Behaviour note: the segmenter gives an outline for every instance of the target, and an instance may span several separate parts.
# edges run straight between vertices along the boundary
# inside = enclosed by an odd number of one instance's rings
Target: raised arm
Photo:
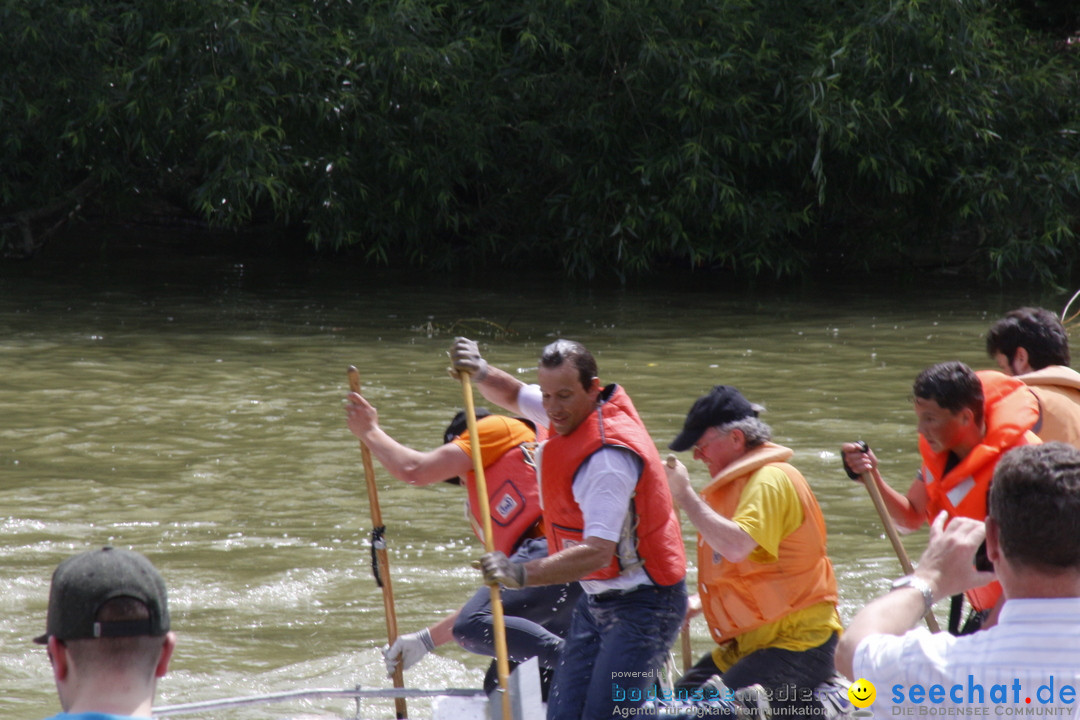
[[[665,470],[674,501],[684,512],[709,546],[715,551],[731,562],[742,562],[757,547],[757,543],[741,526],[713,510],[697,493],[691,486],[686,466],[671,456],[665,464]]]
[[[453,443],[445,444],[434,450],[423,452],[402,445],[382,430],[378,423],[377,411],[367,400],[357,393],[349,393],[346,406],[347,420],[350,430],[368,447],[372,454],[393,477],[410,484],[420,486],[433,484],[454,477],[465,476],[472,468],[472,461],[467,453]]]
[[[841,447],[845,467],[857,482],[862,482],[865,474],[869,473],[878,487],[890,516],[901,529],[907,532],[918,530],[926,520],[927,497],[924,484],[919,477],[914,480],[906,495],[901,494],[885,482],[878,470],[878,461],[872,450],[867,448],[864,452],[860,443],[844,443]]]
[[[468,372],[486,400],[514,413],[521,414],[518,402],[518,394],[524,383],[506,372],[491,366],[481,356],[476,342],[465,337],[456,337],[449,353],[452,365],[451,372],[456,378],[459,371]]]
[[[947,523],[947,513],[941,512],[931,525],[929,543],[914,572],[915,582],[905,585],[875,599],[858,612],[840,639],[835,656],[836,669],[854,681],[854,656],[859,643],[868,636],[876,634],[902,635],[913,628],[938,600],[984,584],[993,579],[993,574],[975,571],[973,560],[977,549],[985,537],[984,522],[958,516]]]

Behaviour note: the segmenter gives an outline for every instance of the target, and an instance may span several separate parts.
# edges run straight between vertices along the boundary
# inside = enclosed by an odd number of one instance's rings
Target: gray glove
[[[488,373],[488,363],[481,356],[476,341],[461,337],[456,337],[450,349],[450,355],[452,366],[450,370],[451,376],[460,381],[460,371],[468,372],[476,382],[481,382]]]
[[[505,554],[500,551],[494,551],[483,555],[480,559],[480,564],[483,574],[485,583],[491,585],[500,584],[508,588],[517,589],[526,585],[526,571],[524,565],[510,561]]]
[[[435,646],[428,629],[424,628],[420,631],[398,636],[392,645],[384,646],[382,649],[388,677],[392,677],[399,662],[403,663],[402,669],[407,670],[421,660],[429,651],[434,650]]]

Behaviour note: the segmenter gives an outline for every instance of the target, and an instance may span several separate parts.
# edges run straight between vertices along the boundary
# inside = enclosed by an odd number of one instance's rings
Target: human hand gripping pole
[[[361,439],[360,443],[371,516],[373,525],[372,536],[373,569],[377,583],[382,589],[387,630],[388,641],[392,649],[398,638],[397,625],[387,552],[384,538],[385,528],[382,521],[374,474],[374,469],[370,450]],[[349,366],[347,373],[350,391],[360,394],[361,390],[359,374],[356,366]],[[396,664],[392,674],[394,688],[404,688],[401,664]],[[407,706],[404,698],[395,698],[396,718],[407,718]]]
[[[511,706],[508,688],[509,680],[509,661],[505,623],[499,585],[495,583],[490,585],[496,664],[500,691],[502,695],[502,718],[507,719],[511,718]],[[488,495],[482,457],[479,442],[475,409],[469,370],[457,365],[462,388],[471,453],[473,461],[477,495],[480,499],[487,499]],[[479,503],[481,510],[486,557],[495,551],[489,503],[483,500]],[[520,579],[523,585],[525,579],[523,566]]]
[[[500,551],[487,552],[480,558],[479,566],[483,573],[485,583],[491,585],[501,585],[509,588],[516,589],[526,586],[526,573],[524,565],[510,561],[505,554]]]
[[[845,470],[851,479],[860,479],[867,489],[882,522],[888,537],[899,560],[905,575],[910,575],[915,571],[885,504],[878,483],[883,481],[876,466],[872,464],[867,472],[857,475],[845,463]],[[932,610],[925,615],[925,620],[930,631],[935,633],[941,631]],[[858,441],[860,451],[866,454],[869,450],[869,446],[863,441]]]
[[[406,670],[410,668],[418,662],[429,652],[436,648],[429,629],[425,628],[419,631],[398,636],[392,645],[385,646],[382,651],[388,677],[392,677],[399,668]]]
[[[487,375],[489,370],[488,363],[480,354],[477,342],[464,337],[456,337],[450,349],[451,366],[449,370],[451,377],[460,381],[465,373],[473,375],[477,383],[482,382]]]

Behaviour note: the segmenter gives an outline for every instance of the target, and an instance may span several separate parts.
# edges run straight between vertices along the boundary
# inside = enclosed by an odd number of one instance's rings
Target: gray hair
[[[749,416],[715,427],[719,433],[726,434],[734,430],[741,430],[744,436],[746,449],[753,449],[762,445],[772,439],[772,431],[769,425],[756,416]],[[755,413],[760,413],[764,411],[764,407],[754,404],[752,406]]]

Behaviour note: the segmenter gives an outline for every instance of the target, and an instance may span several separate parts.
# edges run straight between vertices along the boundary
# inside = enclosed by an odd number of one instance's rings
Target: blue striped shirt
[[[1056,598],[1052,599],[1015,599],[1005,602],[996,626],[971,635],[956,637],[919,628],[900,636],[878,634],[865,637],[856,648],[854,663],[856,678],[864,678],[875,685],[877,696],[870,708],[878,718],[926,716],[1047,717],[1071,718],[1080,703],[1080,598]]]

